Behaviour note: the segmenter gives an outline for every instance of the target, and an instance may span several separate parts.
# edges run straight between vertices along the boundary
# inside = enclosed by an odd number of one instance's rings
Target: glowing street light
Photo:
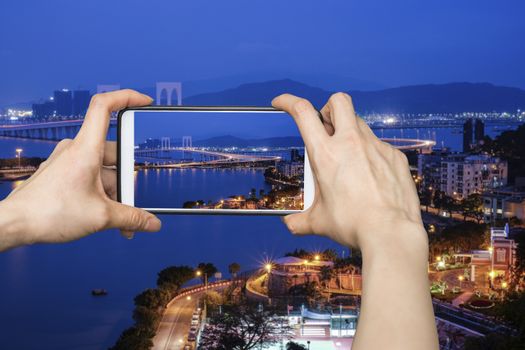
[[[272,264],[270,263],[266,263],[268,264],[264,264],[266,265],[264,266],[267,272],[270,273],[272,269]]]
[[[505,281],[504,280],[501,284],[501,286],[504,290],[505,289],[508,287],[508,283]]]
[[[440,260],[437,264],[437,267],[440,268],[444,269],[446,265],[445,266],[445,262],[441,260],[441,262]]]
[[[489,273],[489,276],[492,280],[495,276],[496,275],[494,270],[491,270]]]
[[[318,261],[320,260],[320,255],[318,254],[316,254],[314,258],[317,262]]]
[[[464,280],[464,276],[462,275],[458,276],[460,290],[462,287],[462,281]]]
[[[16,156],[18,159],[18,166],[20,169],[21,165],[21,154],[23,150],[24,149],[18,148],[16,150],[17,156]]]

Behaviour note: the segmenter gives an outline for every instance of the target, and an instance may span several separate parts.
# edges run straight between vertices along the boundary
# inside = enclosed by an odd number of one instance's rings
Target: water
[[[339,253],[343,248],[326,239],[317,237],[297,237],[290,235],[278,217],[174,216],[162,216],[163,227],[161,232],[154,234],[139,234],[132,240],[123,239],[115,230],[105,231],[76,242],[58,245],[38,245],[19,248],[0,254],[0,342],[2,349],[104,349],[113,344],[122,330],[132,324],[133,297],[146,288],[155,286],[157,272],[166,266],[180,264],[195,266],[202,261],[214,262],[226,276],[227,265],[234,261],[239,262],[244,269],[257,267],[266,256],[277,257],[288,251],[298,248],[317,250],[335,247]],[[23,156],[47,156],[55,146],[53,142],[26,141],[0,138],[0,157],[13,157],[17,148],[24,148]],[[438,143],[443,140],[456,151],[461,149],[461,135],[450,129],[420,129],[419,138],[425,138],[427,132],[435,132]],[[209,170],[204,181],[193,181],[187,191],[202,191],[205,182],[211,189],[220,187],[218,181],[221,170]],[[384,137],[417,137],[417,130],[386,130],[382,131]],[[0,198],[4,198],[17,183],[13,182],[0,182]],[[106,288],[109,292],[109,296],[96,298],[89,295],[92,288]],[[245,183],[232,183],[232,191],[246,192]],[[166,181],[166,176],[159,176],[158,181]],[[493,136],[494,132],[488,127],[487,133]],[[377,135],[381,136],[381,130],[376,130]]]

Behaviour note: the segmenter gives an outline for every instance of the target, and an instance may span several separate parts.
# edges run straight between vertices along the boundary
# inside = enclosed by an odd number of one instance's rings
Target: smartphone
[[[292,117],[285,112],[268,107],[174,107],[150,106],[146,107],[121,110],[118,114],[118,200],[125,204],[142,208],[153,213],[285,215],[305,210],[311,205],[314,195],[314,184],[304,143]]]

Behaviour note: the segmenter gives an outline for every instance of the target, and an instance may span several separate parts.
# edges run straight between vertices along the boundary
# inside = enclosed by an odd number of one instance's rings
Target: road
[[[204,294],[204,292],[198,292],[193,294],[192,294],[190,299],[186,298],[182,298],[172,303],[165,312],[159,326],[157,333],[153,339],[154,345],[152,349],[157,350],[171,350],[182,349],[186,342],[186,338],[189,331],[192,315],[197,306],[197,303]]]
[[[186,341],[189,331],[193,312],[196,308],[198,303],[204,295],[204,289],[199,291],[191,292],[186,296],[181,297],[169,303],[168,307],[165,311],[153,341],[154,345],[152,350],[182,350],[187,341]],[[209,287],[209,290],[221,291],[229,284],[229,280],[217,285]]]

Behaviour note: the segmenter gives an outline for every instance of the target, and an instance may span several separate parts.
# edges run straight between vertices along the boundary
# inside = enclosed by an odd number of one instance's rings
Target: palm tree
[[[233,262],[228,266],[229,272],[235,279],[237,277],[237,273],[240,271],[241,267],[237,262]]]

